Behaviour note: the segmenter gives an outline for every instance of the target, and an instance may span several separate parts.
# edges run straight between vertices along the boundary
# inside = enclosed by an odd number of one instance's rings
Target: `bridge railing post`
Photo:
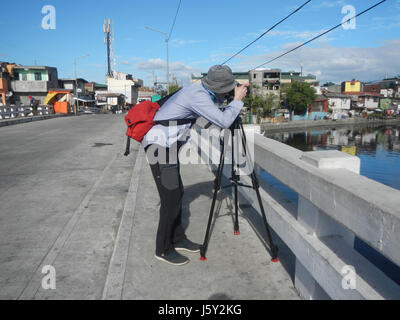
[[[341,244],[353,248],[355,236],[353,232],[337,222],[322,211],[309,200],[300,195],[298,201],[297,221],[313,236],[321,239],[326,238],[337,238],[342,240]],[[301,159],[307,163],[312,165],[319,169],[336,169],[340,168],[349,170],[358,174],[360,173],[360,163],[359,158],[351,156],[341,152],[323,151],[314,151],[312,152],[306,152],[302,155]],[[312,265],[312,261],[305,266],[296,258],[295,277],[295,286],[302,296],[306,299],[325,299],[329,297],[318,284],[311,274],[314,270],[308,270]]]

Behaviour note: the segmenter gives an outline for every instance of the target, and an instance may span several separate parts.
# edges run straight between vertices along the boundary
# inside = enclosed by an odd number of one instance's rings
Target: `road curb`
[[[136,204],[136,198],[143,164],[145,156],[144,150],[141,146],[138,151],[129,189],[126,199],[119,227],[106,279],[101,300],[121,300],[122,298],[126,267],[129,250]]]

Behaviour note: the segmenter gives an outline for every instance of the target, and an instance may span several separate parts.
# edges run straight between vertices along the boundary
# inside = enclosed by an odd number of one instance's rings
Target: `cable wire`
[[[168,39],[170,39],[175,25],[179,10],[180,10],[182,0],[180,0],[179,3],[176,13],[174,18],[173,23],[171,27],[170,33],[169,34]]]
[[[299,7],[294,11],[284,18],[263,33],[257,38],[247,45],[224,62],[221,64],[223,65],[225,64],[253,44],[265,35],[272,30],[277,26],[286,20],[294,14],[300,10],[312,0],[309,0]]]
[[[305,42],[286,52],[250,70],[250,71],[254,70],[272,62],[296,50],[313,41],[334,30],[346,23],[347,23],[353,19],[354,19],[369,11],[383,3],[387,1],[388,0],[383,0],[356,15],[328,30]]]

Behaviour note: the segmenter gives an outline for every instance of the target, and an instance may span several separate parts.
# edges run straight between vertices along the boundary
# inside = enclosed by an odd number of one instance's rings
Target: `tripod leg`
[[[238,218],[238,184],[237,186],[238,180],[238,176],[235,171],[235,150],[236,152],[235,145],[235,138],[234,140],[235,134],[235,129],[237,129],[237,126],[234,126],[231,131],[231,135],[232,149],[231,147],[232,153],[232,163],[231,178],[233,183],[234,191],[235,214],[234,223],[234,235],[240,235],[239,225]]]
[[[200,260],[204,261],[207,260],[206,255],[207,250],[209,241],[209,236],[211,225],[213,218],[215,206],[216,201],[218,192],[220,188],[221,184],[222,175],[224,166],[224,142],[222,142],[221,145],[221,149],[220,160],[216,175],[216,178],[214,182],[214,191],[212,203],[209,216],[206,232],[203,244],[200,249],[200,256],[201,254]]]

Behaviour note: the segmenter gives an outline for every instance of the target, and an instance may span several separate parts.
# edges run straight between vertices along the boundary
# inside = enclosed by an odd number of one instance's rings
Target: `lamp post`
[[[78,84],[77,79],[77,67],[76,69],[77,60],[81,59],[85,57],[89,56],[89,54],[85,54],[85,55],[79,57],[75,57],[74,60],[74,67],[75,85],[75,91],[74,93],[75,95],[76,100],[77,98],[78,97],[77,92],[77,88]],[[74,111],[75,117],[77,114],[77,105],[78,101],[77,99],[74,106]]]
[[[167,94],[169,94],[169,58],[168,45],[169,39],[168,35],[164,32],[157,30],[153,28],[149,27],[146,26],[146,29],[160,33],[164,35],[165,37],[166,46],[166,50],[167,68],[166,76],[167,78]]]

